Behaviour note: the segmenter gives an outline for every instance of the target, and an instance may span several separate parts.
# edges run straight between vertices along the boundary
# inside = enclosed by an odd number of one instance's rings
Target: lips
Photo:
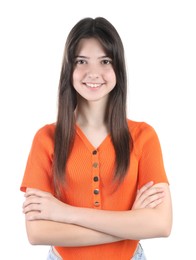
[[[85,83],[86,86],[90,88],[98,88],[102,86],[102,83]]]

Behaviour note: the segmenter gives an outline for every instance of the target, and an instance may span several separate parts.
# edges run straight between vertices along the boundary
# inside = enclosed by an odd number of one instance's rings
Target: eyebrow
[[[79,55],[75,56],[75,58],[83,58],[90,59],[86,56]]]
[[[80,55],[75,56],[75,59],[78,58],[90,59],[91,58],[86,56]],[[107,58],[111,59],[109,56],[105,55],[97,58],[100,59]]]

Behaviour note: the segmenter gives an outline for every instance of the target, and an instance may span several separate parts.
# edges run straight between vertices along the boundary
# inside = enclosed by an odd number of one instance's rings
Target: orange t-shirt
[[[164,167],[159,140],[155,131],[151,126],[143,122],[135,122],[128,119],[128,124],[131,135],[133,139],[133,149],[131,153],[131,163],[124,180],[116,190],[113,181],[115,159],[115,154],[110,135],[105,138],[98,148],[93,147],[80,128],[76,125],[76,133],[73,148],[67,163],[66,176],[66,187],[63,192],[63,201],[68,204],[75,206],[100,209],[101,210],[111,210],[122,211],[131,209],[135,198],[137,189],[150,181],[154,181],[154,183],[164,182],[168,182]],[[43,190],[54,194],[52,182],[52,172],[51,170],[53,157],[55,124],[49,124],[41,128],[35,135],[28,159],[24,176],[20,189],[24,191],[29,187]],[[139,241],[131,240],[125,240],[123,241],[101,245],[81,247],[55,247],[63,259],[89,259],[98,260],[102,259],[125,260],[129,260],[133,255]]]

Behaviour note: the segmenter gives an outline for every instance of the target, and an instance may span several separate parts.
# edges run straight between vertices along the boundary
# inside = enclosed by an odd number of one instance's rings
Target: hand
[[[152,208],[156,208],[163,200],[164,194],[164,188],[160,187],[155,187],[153,186],[153,182],[151,181],[146,184],[139,190],[137,192],[136,198],[132,207],[132,209]]]
[[[26,216],[26,220],[48,220],[60,222],[65,222],[69,213],[70,206],[64,203],[57,199],[50,193],[35,189],[29,188],[27,188],[25,196],[25,201],[23,204],[23,212]]]

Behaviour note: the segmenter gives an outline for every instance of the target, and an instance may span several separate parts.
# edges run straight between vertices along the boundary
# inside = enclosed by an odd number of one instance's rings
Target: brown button
[[[96,201],[95,200],[94,205],[98,207],[100,204],[100,202]]]
[[[99,193],[99,189],[95,189],[94,192],[95,195],[98,195]]]
[[[93,167],[96,168],[98,167],[98,163],[94,162],[96,163],[93,163]]]
[[[95,150],[91,153],[94,155],[98,154],[97,153],[97,150]]]
[[[98,182],[99,181],[99,177],[98,176],[94,176],[93,180],[95,181],[93,182]]]

